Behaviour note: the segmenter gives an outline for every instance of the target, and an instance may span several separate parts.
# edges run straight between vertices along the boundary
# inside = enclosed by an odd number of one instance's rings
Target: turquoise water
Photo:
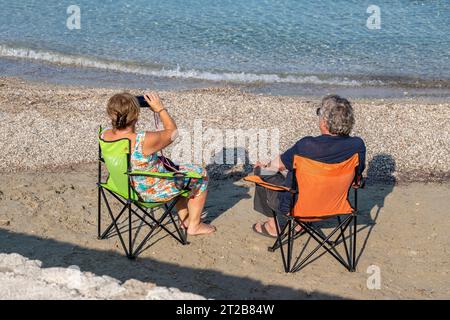
[[[64,1],[0,0],[2,14],[0,26],[0,57],[12,57],[53,64],[108,70],[155,77],[243,83],[326,85],[355,87],[360,86],[375,86],[391,83],[433,87],[448,86],[450,79],[450,1],[379,0],[375,1],[339,0],[307,1],[285,0],[271,1],[265,0],[177,1],[173,0],[99,1],[84,0]],[[66,27],[67,7],[76,3],[81,9],[81,30],[70,30]],[[366,27],[366,20],[371,15],[365,11],[373,3],[380,7],[381,29],[371,30]]]

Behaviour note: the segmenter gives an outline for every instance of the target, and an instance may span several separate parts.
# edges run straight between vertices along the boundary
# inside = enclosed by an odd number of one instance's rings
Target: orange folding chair
[[[357,199],[357,190],[364,186],[363,178],[357,175],[357,168],[359,163],[358,154],[354,154],[352,157],[340,163],[330,164],[312,160],[298,155],[294,156],[293,167],[293,176],[291,188],[268,183],[258,176],[248,176],[243,180],[253,182],[260,186],[276,191],[285,191],[290,192],[291,196],[290,212],[287,217],[287,222],[282,229],[279,225],[279,220],[275,211],[273,213],[277,229],[277,239],[273,246],[268,249],[272,252],[280,248],[285,272],[295,272],[301,270],[322,247],[352,273],[356,267]],[[319,244],[302,259],[301,259],[309,240],[305,244],[296,260],[292,264],[294,241],[303,234],[307,234]],[[323,221],[338,220],[333,230],[326,235],[320,226]],[[343,244],[345,255],[345,260],[337,250],[339,244]],[[350,189],[354,189],[354,197],[351,205],[349,198]],[[300,232],[294,231],[298,225],[302,228]],[[345,237],[348,228],[349,236]]]

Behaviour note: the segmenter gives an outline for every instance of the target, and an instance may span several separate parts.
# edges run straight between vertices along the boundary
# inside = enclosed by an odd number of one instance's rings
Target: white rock
[[[167,300],[188,299],[205,299],[199,295],[188,293],[184,293],[175,288],[153,287],[153,284],[145,283],[132,279],[123,284],[118,280],[106,275],[100,276],[87,272],[82,272],[78,266],[71,266],[67,268],[56,267],[50,268],[41,268],[42,264],[39,260],[30,260],[16,253],[10,254],[0,254],[0,300],[5,299],[149,299],[154,300],[163,299]]]

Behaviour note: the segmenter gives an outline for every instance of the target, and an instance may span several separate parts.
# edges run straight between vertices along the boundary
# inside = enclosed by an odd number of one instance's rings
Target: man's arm
[[[363,140],[361,138],[361,145],[358,152],[359,157],[358,174],[360,177],[365,169],[366,153],[366,147]]]
[[[255,167],[260,167],[263,175],[270,175],[280,171],[280,172],[286,170],[286,168],[284,164],[281,160],[281,158],[279,154],[278,156],[271,161],[267,163],[262,163],[258,161],[255,165]]]

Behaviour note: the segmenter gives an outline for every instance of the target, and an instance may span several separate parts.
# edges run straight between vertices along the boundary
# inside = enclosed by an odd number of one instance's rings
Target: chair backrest
[[[328,216],[333,216],[339,214],[345,214],[352,213],[353,209],[348,200],[348,194],[356,173],[356,168],[359,163],[359,159],[358,154],[354,154],[351,158],[340,163],[330,164],[316,161],[300,156],[294,156],[294,162],[295,178],[297,183],[298,195],[292,214],[299,217],[315,219],[322,219]]]
[[[104,141],[100,135],[99,137],[99,143],[101,152],[101,156],[107,168],[109,175],[106,184],[108,188],[126,198],[128,197],[128,175],[126,174],[129,164],[129,157],[131,146],[130,140],[125,138],[114,141]]]

